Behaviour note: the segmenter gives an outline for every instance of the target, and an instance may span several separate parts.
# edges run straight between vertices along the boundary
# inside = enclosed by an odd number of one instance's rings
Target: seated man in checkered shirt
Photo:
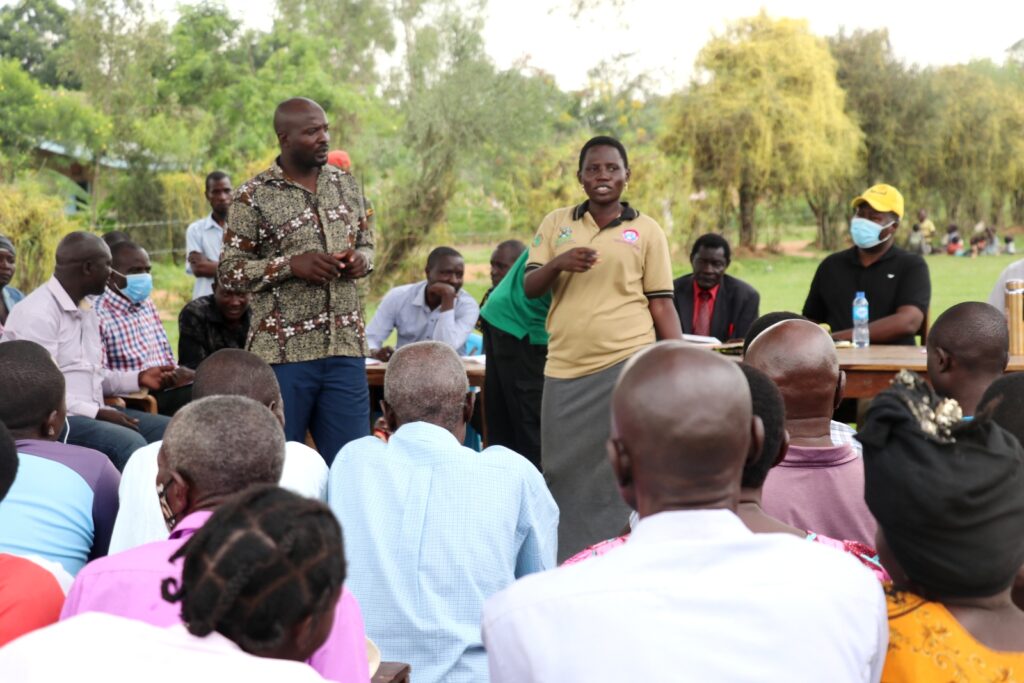
[[[95,308],[100,321],[100,330],[104,354],[104,367],[118,371],[140,371],[150,367],[176,366],[169,388],[151,392],[156,399],[160,414],[170,415],[191,400],[191,384],[195,370],[177,365],[170,344],[156,308],[150,296],[152,289],[151,263],[147,252],[134,242],[124,241],[111,247],[112,273],[104,292],[95,302]]]

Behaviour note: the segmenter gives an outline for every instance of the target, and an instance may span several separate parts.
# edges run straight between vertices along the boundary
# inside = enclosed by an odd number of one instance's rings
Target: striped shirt
[[[100,320],[100,329],[104,352],[104,366],[112,370],[139,371],[162,365],[175,365],[175,359],[165,331],[153,301],[149,298],[138,304],[131,302],[117,293],[108,286],[105,292],[95,301],[95,308]]]

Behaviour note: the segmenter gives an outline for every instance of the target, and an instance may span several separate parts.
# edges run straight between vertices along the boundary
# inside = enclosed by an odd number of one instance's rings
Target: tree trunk
[[[1012,220],[1015,225],[1024,225],[1024,189],[1016,189],[1012,192],[1011,201],[1011,214]]]
[[[756,230],[754,220],[754,216],[757,200],[757,196],[752,185],[748,182],[742,182],[739,188],[740,230],[740,245],[748,248],[752,250],[756,249]]]
[[[833,212],[834,206],[828,197],[822,197],[815,201],[808,197],[807,202],[816,220],[817,230],[816,247],[828,251],[835,251],[838,247],[839,240],[837,232],[833,225]]]

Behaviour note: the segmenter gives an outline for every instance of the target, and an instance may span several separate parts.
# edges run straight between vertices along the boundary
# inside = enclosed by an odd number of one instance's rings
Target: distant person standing
[[[317,103],[305,98],[294,98],[279,104],[273,118],[281,153],[270,168],[243,184],[236,192],[224,237],[224,252],[218,268],[219,283],[233,290],[252,293],[248,349],[272,365],[280,385],[285,407],[285,429],[288,440],[304,442],[308,429],[328,465],[346,442],[370,434],[368,386],[365,371],[365,328],[355,281],[370,272],[374,251],[373,234],[367,223],[360,188],[352,175],[326,163],[330,139],[326,114]]]
[[[615,138],[601,136],[590,139],[581,149],[577,177],[588,199],[578,205],[557,209],[546,216],[534,237],[527,262],[523,288],[527,297],[538,298],[550,292],[552,301],[546,324],[550,335],[543,393],[541,433],[546,478],[561,512],[559,531],[559,559],[565,559],[587,546],[617,534],[628,519],[629,509],[622,501],[612,476],[606,448],[611,393],[622,367],[632,355],[661,339],[681,339],[681,327],[674,304],[671,262],[667,239],[659,224],[620,199],[631,176],[625,147]]]
[[[929,218],[926,210],[923,208],[918,210],[918,223],[923,242],[924,255],[931,252],[932,243],[936,230],[936,226]]]
[[[205,196],[211,207],[211,214],[191,224],[186,231],[186,251],[187,255],[186,272],[196,277],[192,295],[193,300],[213,293],[213,280],[216,275],[223,244],[223,231],[227,223],[228,211],[232,201],[232,184],[228,175],[220,171],[213,171],[205,179]]]
[[[904,213],[904,199],[897,189],[881,183],[868,189],[851,203],[855,214],[849,226],[854,246],[826,257],[819,266],[814,276],[802,312],[804,316],[815,322],[829,324],[834,340],[851,341],[853,332],[852,303],[857,292],[865,292],[870,308],[870,340],[872,344],[893,344],[912,345],[930,307],[931,287],[928,266],[922,257],[895,246],[893,239]]]

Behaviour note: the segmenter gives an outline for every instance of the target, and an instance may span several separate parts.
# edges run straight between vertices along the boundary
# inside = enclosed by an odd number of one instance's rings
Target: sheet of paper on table
[[[380,360],[366,356],[365,361],[366,366],[382,365],[383,364]]]
[[[462,361],[468,362],[477,363],[481,365],[486,365],[486,357],[483,353],[479,355],[461,356]]]
[[[684,341],[699,344],[709,344],[718,345],[722,343],[717,337],[689,334],[684,333],[682,336]]]

